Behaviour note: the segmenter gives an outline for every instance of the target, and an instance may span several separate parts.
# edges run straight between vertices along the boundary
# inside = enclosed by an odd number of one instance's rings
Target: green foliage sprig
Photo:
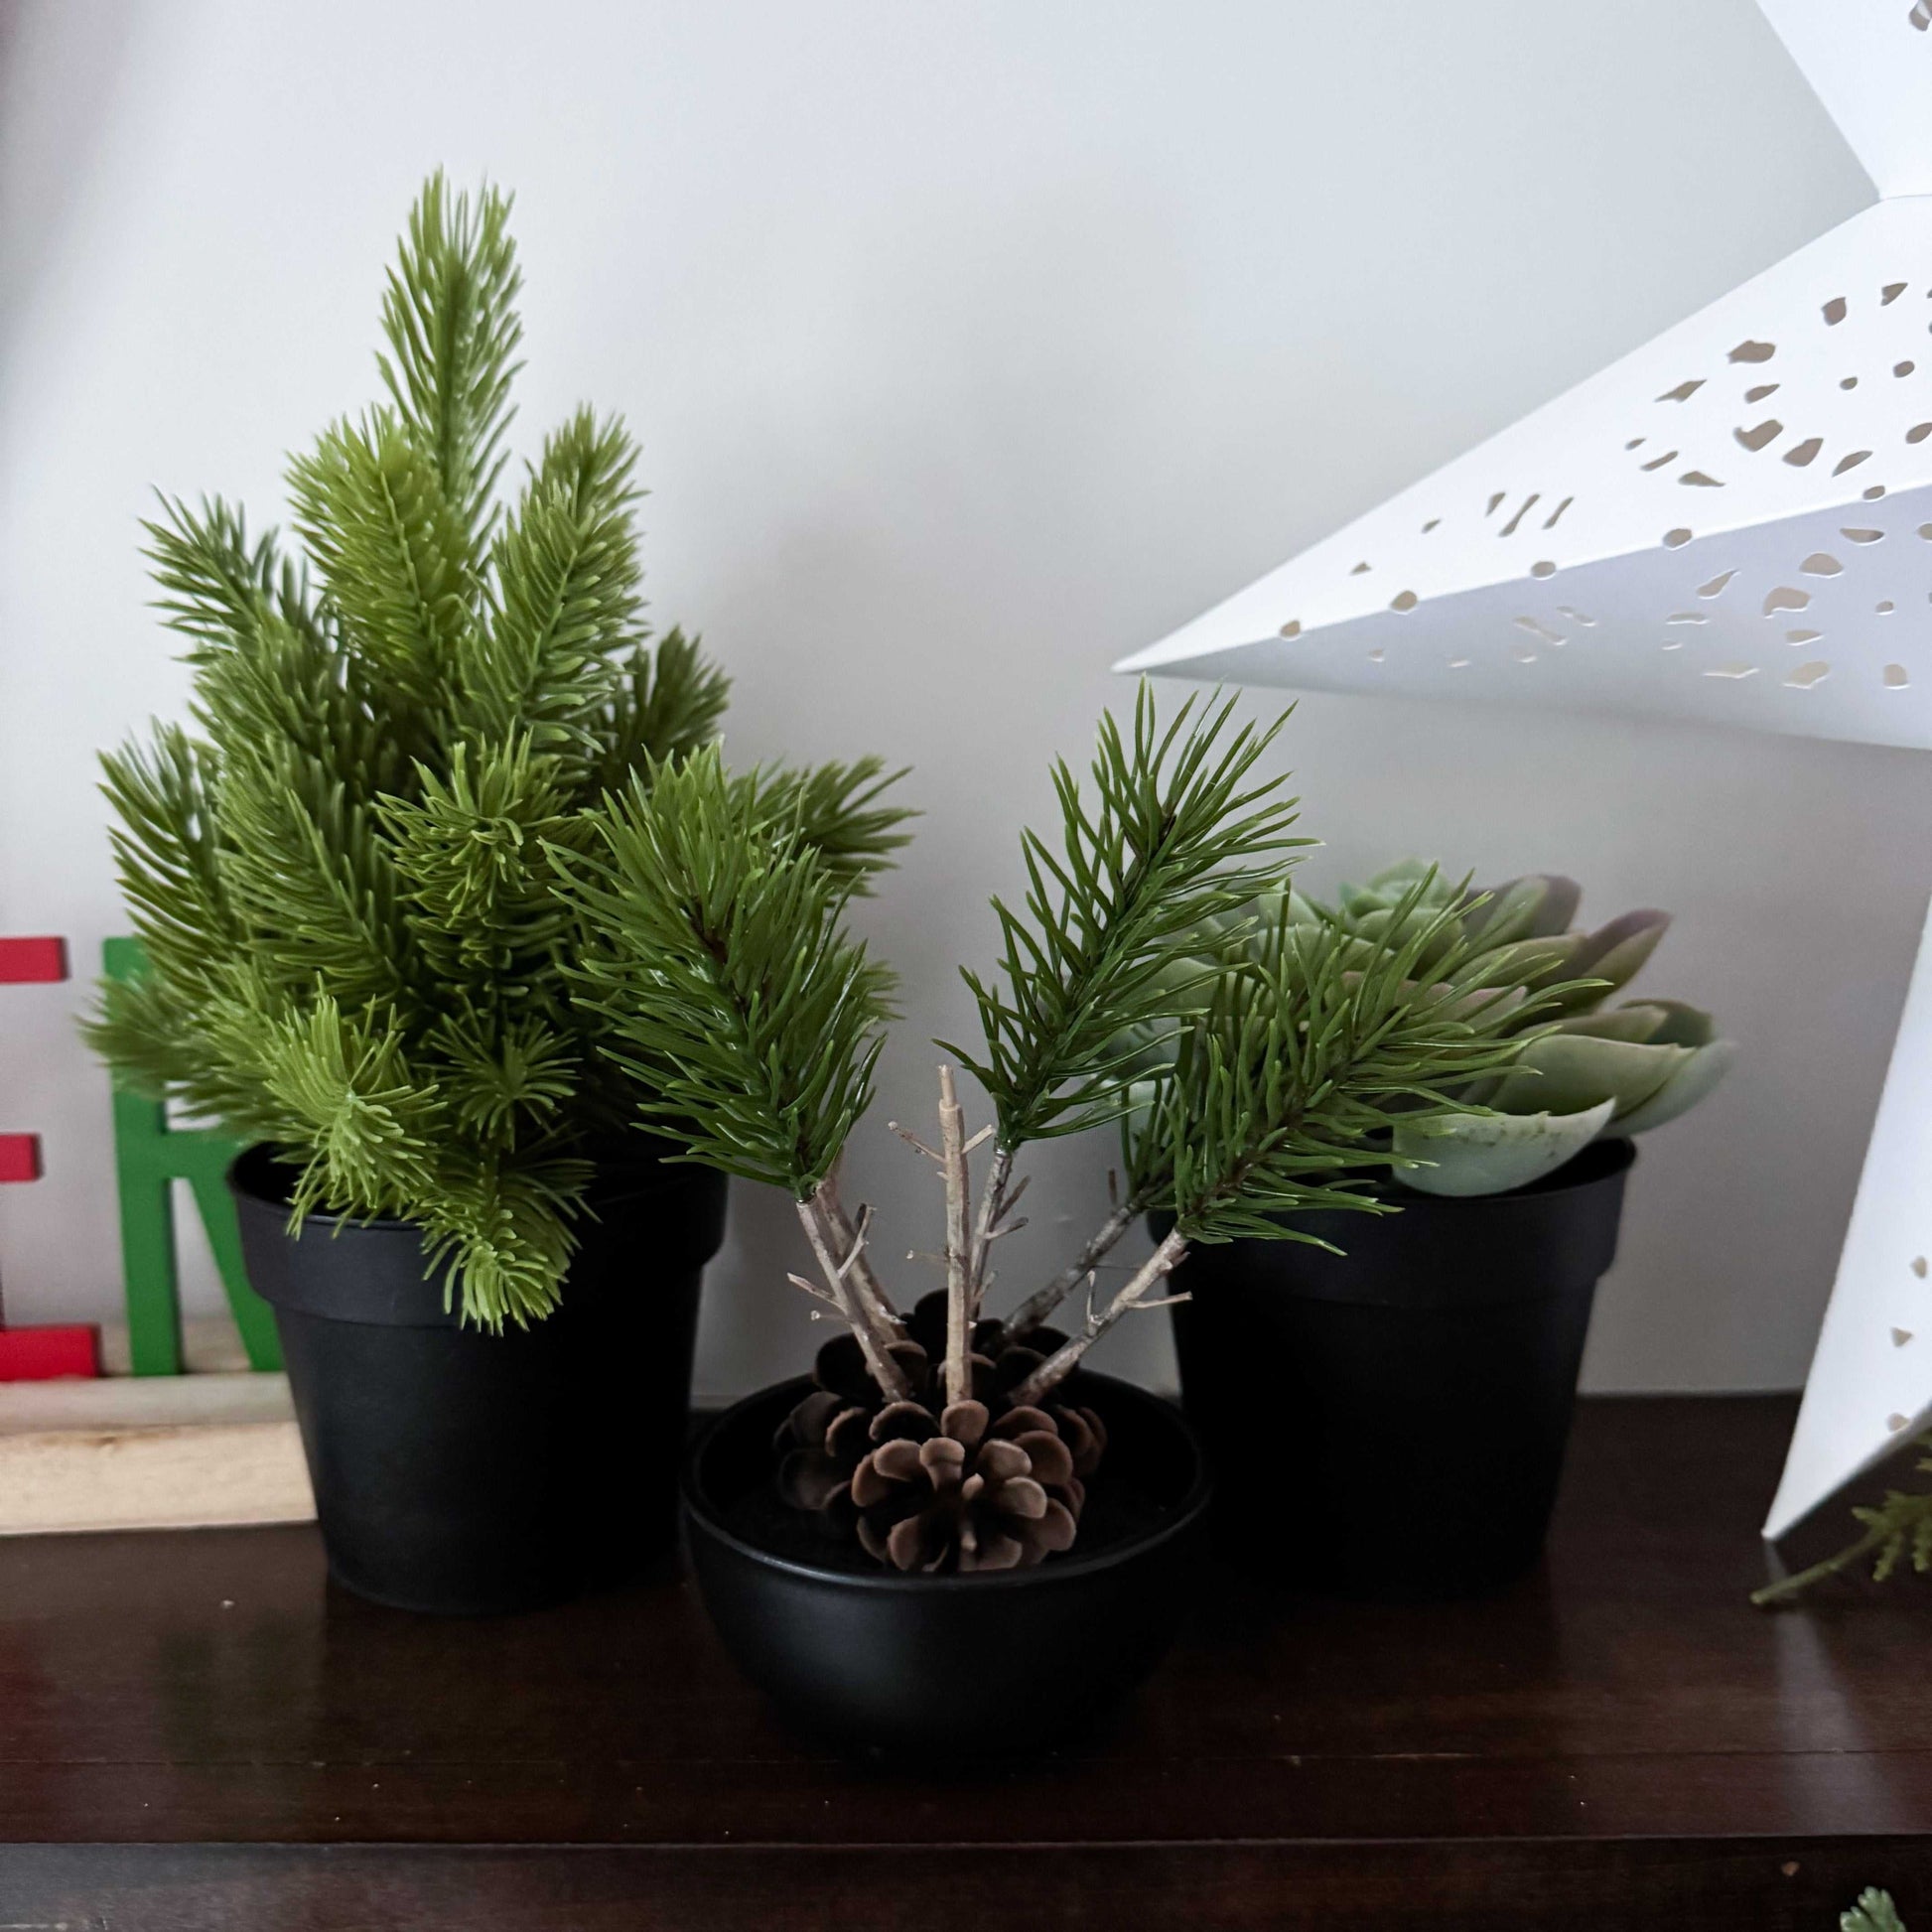
[[[1814,1585],[1869,1562],[1873,1582],[1889,1581],[1906,1562],[1917,1575],[1932,1575],[1932,1489],[1916,1491],[1887,1490],[1880,1504],[1855,1507],[1851,1514],[1863,1527],[1863,1533],[1844,1549],[1814,1565],[1752,1592],[1751,1601],[1761,1607],[1786,1603]],[[1916,1471],[1932,1475],[1932,1435],[1919,1439],[1916,1447],[1929,1452],[1916,1461]]]
[[[979,1079],[997,1111],[999,1146],[1010,1153],[1032,1139],[1079,1133],[1120,1117],[1137,1058],[1127,1036],[1168,1027],[1186,994],[1210,977],[1203,966],[1174,979],[1197,926],[1244,901],[1281,873],[1291,853],[1313,842],[1289,835],[1297,810],[1280,777],[1256,779],[1254,770],[1287,720],[1227,733],[1234,703],[1211,706],[1197,719],[1191,696],[1162,733],[1148,686],[1137,696],[1131,738],[1104,715],[1091,767],[1091,798],[1062,759],[1051,771],[1061,817],[1059,851],[1029,829],[1021,838],[1028,883],[1021,912],[994,898],[1003,944],[997,981],[961,969],[977,1005],[984,1040],[980,1054],[942,1041]]]
[[[1841,1932],[1906,1932],[1889,1893],[1877,1887],[1867,1887],[1861,1895],[1856,1905],[1841,1915]]]
[[[1532,993],[1523,986],[1528,966],[1482,950],[1463,935],[1455,907],[1433,903],[1434,874],[1420,876],[1400,901],[1397,942],[1366,952],[1332,925],[1298,920],[1285,894],[1259,935],[1248,925],[1232,928],[1205,1010],[1180,1022],[1173,1056],[1148,1080],[1146,1104],[1127,1122],[1126,1162],[1135,1201],[1173,1212],[1185,1239],[1313,1238],[1278,1219],[1327,1207],[1390,1211],[1364,1180],[1396,1160],[1381,1137],[1393,1112],[1424,1119],[1454,1108],[1457,1088],[1509,1065],[1521,1050],[1520,1029],[1563,996],[1562,986]]]
[[[639,1079],[644,1117],[679,1128],[692,1158],[806,1198],[820,1185],[871,1096],[872,1075],[890,1013],[891,973],[841,930],[841,914],[855,887],[850,843],[822,847],[811,834],[826,821],[860,824],[881,779],[874,761],[839,767],[804,785],[759,772],[735,781],[709,747],[681,763],[633,780],[588,851],[553,854],[595,938],[579,966],[585,1006],[603,1022],[608,1052]]]
[[[500,496],[521,329],[507,196],[452,194],[439,174],[415,207],[383,299],[382,403],[331,426],[288,471],[298,555],[222,501],[164,500],[147,533],[161,613],[191,646],[193,730],[166,725],[103,761],[120,882],[149,965],[143,978],[103,984],[88,1037],[124,1078],[278,1151],[298,1169],[292,1207],[417,1220],[469,1318],[494,1327],[553,1308],[597,1163],[645,1158],[637,1118],[675,1135],[683,1117],[627,1063],[596,1050],[600,1014],[578,1003],[565,971],[584,939],[552,855],[591,855],[649,819],[652,790],[716,737],[729,683],[678,629],[652,644],[641,619],[634,443],[620,420],[581,410],[553,432],[507,507]],[[727,788],[792,864],[856,890],[901,839],[876,764],[734,779]]]

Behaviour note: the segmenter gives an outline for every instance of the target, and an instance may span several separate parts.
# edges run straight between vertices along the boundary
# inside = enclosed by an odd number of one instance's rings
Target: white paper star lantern
[[[1901,746],[1932,747],[1932,0],[1759,0],[1881,193],[1875,205],[1117,667],[1248,683],[1575,706]],[[1928,926],[1788,1463],[1765,1533],[1778,1536],[1932,1414],[1932,925]]]

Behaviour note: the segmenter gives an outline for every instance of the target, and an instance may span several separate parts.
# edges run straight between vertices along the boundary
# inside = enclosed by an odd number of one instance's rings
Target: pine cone
[[[901,1571],[971,1572],[1030,1567],[1072,1545],[1084,1496],[1071,1452],[1043,1410],[1015,1407],[995,1423],[986,1404],[968,1399],[947,1407],[937,1421],[917,1403],[897,1403],[875,1420],[874,1434],[882,1439],[854,1470],[849,1489],[859,1540],[868,1553]]]
[[[902,1569],[941,1571],[1027,1567],[1070,1546],[1085,1499],[1085,1484],[1104,1454],[1107,1433],[1097,1413],[1060,1402],[1015,1406],[1010,1393],[1066,1339],[1052,1329],[1036,1329],[1022,1343],[1007,1343],[1002,1323],[983,1319],[972,1333],[973,1398],[940,1411],[946,1309],[943,1292],[923,1297],[905,1320],[906,1338],[890,1346],[908,1382],[909,1398],[889,1403],[872,1379],[856,1339],[842,1333],[822,1346],[813,1366],[817,1387],[794,1408],[774,1438],[780,1495],[795,1508],[818,1513],[830,1534],[856,1537],[876,1560]]]
[[[818,1512],[835,1506],[858,1464],[873,1446],[870,1426],[887,1402],[870,1375],[857,1340],[847,1333],[829,1340],[819,1351],[813,1368],[817,1388],[795,1406],[777,1432],[773,1447],[779,1458],[778,1485],[781,1496],[795,1508]],[[928,1357],[915,1341],[893,1343],[889,1349],[916,1393],[924,1394],[932,1379]]]
[[[1075,1475],[1089,1477],[1099,1465],[1107,1445],[1106,1428],[1095,1410],[1058,1401],[1050,1393],[1039,1406],[1051,1419],[1056,1431],[1073,1455]],[[997,1414],[1010,1399],[1010,1393],[1065,1343],[1067,1336],[1044,1326],[1033,1330],[1024,1340],[997,1345],[991,1400]]]
[[[920,1298],[903,1321],[907,1337],[922,1348],[931,1362],[937,1364],[944,1360],[947,1337],[948,1299],[945,1290],[936,1290]],[[983,1318],[974,1325],[969,1345],[973,1354],[991,1359],[996,1357],[1006,1342],[1004,1326],[998,1319]]]
[[[870,1373],[857,1339],[842,1332],[819,1349],[813,1371],[817,1388],[794,1408],[774,1437],[780,1494],[794,1507],[811,1511],[835,1507],[858,1462],[873,1445],[868,1429],[887,1401]],[[905,1320],[906,1338],[888,1348],[904,1373],[914,1401],[938,1396],[937,1369],[945,1350],[946,1297],[943,1291],[924,1296]],[[972,1361],[976,1394],[991,1391],[997,1367],[992,1356],[976,1350]],[[997,1348],[1004,1334],[1000,1322],[987,1320],[976,1325],[974,1343]]]

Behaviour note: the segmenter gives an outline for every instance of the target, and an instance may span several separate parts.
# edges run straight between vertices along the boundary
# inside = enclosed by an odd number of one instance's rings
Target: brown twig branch
[[[796,1203],[798,1214],[833,1302],[858,1341],[869,1372],[888,1400],[904,1400],[910,1393],[909,1383],[902,1369],[890,1353],[888,1343],[896,1338],[864,1299],[841,1256],[849,1244],[840,1239],[835,1220],[835,1209],[825,1201],[825,1183],[809,1198]]]
[[[1172,1305],[1188,1298],[1183,1295],[1151,1300],[1150,1293],[1162,1284],[1185,1255],[1186,1241],[1177,1230],[1171,1232],[1100,1313],[1089,1311],[1081,1334],[1067,1341],[1013,1390],[1012,1400],[1016,1406],[1036,1403],[1070,1374],[1090,1347],[1128,1312]]]
[[[963,1118],[950,1065],[939,1066],[942,1167],[946,1200],[945,1245],[947,1272],[947,1319],[944,1384],[947,1405],[963,1402],[971,1396],[971,1274],[974,1255],[968,1228],[970,1178]]]
[[[871,1207],[862,1205],[856,1225],[846,1214],[838,1188],[838,1169],[836,1165],[821,1187],[831,1226],[846,1257],[840,1262],[840,1273],[852,1281],[872,1319],[894,1340],[904,1338],[903,1322],[892,1299],[872,1267],[867,1240],[871,1219]]]
[[[996,1145],[979,1207],[972,1238],[968,1274],[970,1308],[969,1320],[977,1320],[983,1304],[987,1282],[987,1261],[992,1242],[1002,1230],[999,1223],[1017,1200],[1026,1183],[1009,1195],[1007,1189],[1015,1157],[1012,1151]]]
[[[1140,1210],[1140,1203],[1132,1197],[1117,1203],[1071,1263],[1015,1311],[1006,1323],[1008,1338],[1021,1338],[1044,1322],[1079,1286],[1090,1277],[1133,1224]]]
[[[936,1165],[943,1165],[943,1157],[940,1152],[931,1148],[918,1139],[912,1132],[896,1121],[889,1121],[888,1129]]]

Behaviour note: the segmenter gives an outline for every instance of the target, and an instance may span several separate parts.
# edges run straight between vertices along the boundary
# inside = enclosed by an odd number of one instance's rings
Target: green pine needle
[[[611,654],[633,643],[637,634],[640,571],[633,518],[636,448],[619,421],[599,425],[587,409],[551,437],[520,500],[516,516],[503,529],[494,547],[490,620],[470,638],[461,674],[460,726],[498,738],[523,729],[537,750],[580,756],[596,743],[585,722],[609,694]]]
[[[695,1159],[806,1198],[829,1171],[854,1123],[868,1105],[893,977],[840,929],[850,885],[800,830],[799,784],[733,780],[713,747],[656,772],[647,790],[636,781],[598,829],[600,850],[554,856],[599,941],[580,966],[587,1004],[615,1043],[611,1048],[647,1094],[645,1118],[675,1130]]]
[[[1286,777],[1257,778],[1254,769],[1287,719],[1229,732],[1233,702],[1209,703],[1197,719],[1191,696],[1163,732],[1149,685],[1142,682],[1129,738],[1104,716],[1087,794],[1063,759],[1052,770],[1061,816],[1058,851],[1030,829],[1021,839],[1028,884],[1020,911],[995,898],[1003,944],[997,979],[962,970],[978,1008],[985,1043],[983,1055],[940,1041],[978,1077],[997,1109],[999,1145],[1010,1153],[1032,1139],[1078,1133],[1120,1117],[1135,1067],[1121,1040],[1140,1030],[1168,1031],[1186,988],[1175,988],[1173,970],[1197,945],[1197,928],[1281,877],[1291,853],[1313,842],[1290,836],[1297,802],[1283,794]]]
[[[508,227],[512,198],[486,189],[472,203],[467,194],[452,194],[441,169],[427,183],[414,209],[384,296],[382,322],[391,352],[376,357],[382,377],[415,445],[426,452],[436,467],[443,497],[463,525],[472,554],[484,549],[493,512],[493,490],[504,460],[502,446],[512,412],[508,400],[522,330],[515,303],[522,281]]]
[[[595,745],[592,783],[598,792],[621,790],[630,772],[689,755],[718,735],[729,697],[729,678],[704,658],[697,641],[674,627],[649,651],[633,650],[623,662],[617,682],[585,724]]]

